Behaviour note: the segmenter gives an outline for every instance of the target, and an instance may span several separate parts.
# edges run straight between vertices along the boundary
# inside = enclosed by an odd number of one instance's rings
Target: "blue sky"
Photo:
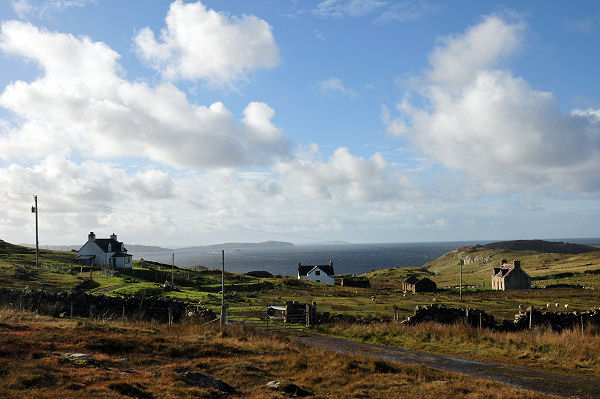
[[[436,2],[376,0],[270,1],[189,1],[15,0],[0,3],[0,192],[0,238],[13,242],[31,242],[34,227],[28,194],[39,194],[41,243],[50,244],[77,243],[91,230],[102,236],[115,232],[128,243],[186,245],[234,241],[286,240],[299,243],[324,241],[377,242],[589,237],[598,235],[600,174],[600,3],[596,1],[566,2],[496,2],[492,1]]]

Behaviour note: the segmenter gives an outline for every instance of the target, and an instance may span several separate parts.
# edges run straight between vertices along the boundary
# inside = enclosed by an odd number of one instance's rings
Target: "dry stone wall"
[[[33,311],[58,317],[76,316],[83,317],[118,318],[124,317],[145,320],[156,320],[160,322],[168,322],[169,318],[174,322],[180,321],[183,317],[194,316],[210,320],[217,318],[211,309],[195,307],[180,301],[151,297],[130,297],[122,298],[99,295],[95,296],[78,291],[55,292],[45,292],[34,289],[16,290],[0,288],[0,304],[6,306]]]

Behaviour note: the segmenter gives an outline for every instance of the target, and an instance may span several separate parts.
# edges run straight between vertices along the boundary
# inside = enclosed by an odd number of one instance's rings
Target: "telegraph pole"
[[[174,251],[172,254],[172,266],[171,281],[173,288],[174,286],[173,280],[174,272]]]
[[[38,227],[38,210],[37,195],[33,195],[35,204],[32,208],[32,213],[35,213],[35,217],[36,237],[36,267],[39,267],[39,248]]]
[[[460,293],[460,300],[462,303],[462,284],[463,286],[462,279],[462,269],[464,262],[462,258],[461,258],[459,263],[460,267],[460,289],[459,287]]]
[[[225,296],[224,283],[224,272],[225,268],[224,257],[224,250],[222,250],[222,291],[221,289],[222,294],[221,315],[220,322],[221,332],[226,321],[225,319],[226,317],[225,302],[224,300]]]
[[[222,250],[222,307],[224,307],[224,299],[225,295],[224,284],[224,272],[225,268],[224,257],[224,250]]]

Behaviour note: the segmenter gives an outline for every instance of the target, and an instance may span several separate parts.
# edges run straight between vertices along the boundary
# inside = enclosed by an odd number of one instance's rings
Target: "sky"
[[[401,0],[204,0],[200,1],[92,0],[6,0],[0,5],[0,239],[16,243],[34,243],[33,194],[38,196],[40,244],[50,245],[84,243],[90,230],[103,238],[114,232],[125,243],[170,246],[275,240],[303,243],[342,241],[357,243],[600,237],[600,1],[563,2],[479,1],[444,2]]]

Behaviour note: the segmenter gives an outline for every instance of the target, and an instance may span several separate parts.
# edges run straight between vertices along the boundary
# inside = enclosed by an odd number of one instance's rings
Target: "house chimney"
[[[514,268],[520,268],[520,261],[518,260],[514,260],[513,265]]]
[[[507,264],[507,260],[506,259],[502,259],[501,261],[501,265],[503,265]]]
[[[117,241],[117,235],[113,233],[110,235],[110,239]]]
[[[298,267],[301,267],[301,263],[302,262],[298,261]]]
[[[329,265],[332,266],[333,266],[333,263],[331,259],[330,258]]]
[[[88,240],[93,241],[95,240],[95,236],[94,232],[90,232],[88,236]]]

